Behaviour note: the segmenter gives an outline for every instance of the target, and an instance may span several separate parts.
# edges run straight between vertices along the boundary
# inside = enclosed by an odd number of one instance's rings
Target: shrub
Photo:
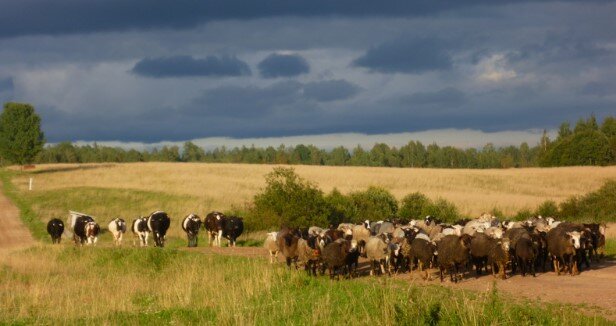
[[[557,204],[553,201],[552,200],[548,200],[546,201],[545,201],[537,207],[536,214],[534,215],[540,215],[544,217],[554,217],[559,215],[559,212]]]
[[[261,224],[262,228],[280,227],[282,225],[287,225],[293,227],[306,227],[312,225],[325,225],[329,216],[328,207],[324,198],[322,191],[313,184],[298,176],[292,168],[277,167],[270,173],[265,176],[267,187],[260,193],[255,195],[251,215],[251,225]]]
[[[350,221],[352,216],[356,215],[355,211],[355,207],[353,203],[349,197],[344,195],[335,188],[324,198],[328,206],[329,213],[328,220],[330,224],[334,225],[338,225],[339,223],[346,222]]]
[[[440,219],[444,222],[453,222],[459,218],[459,213],[456,206],[452,203],[443,198],[438,198],[437,200],[424,207],[422,214],[424,216],[430,215],[436,217]]]
[[[517,212],[516,215],[513,216],[513,219],[518,221],[525,220],[532,216],[533,216],[533,212],[529,209],[528,208],[524,208]]]
[[[358,192],[351,193],[349,196],[353,206],[354,206],[354,212],[353,216],[350,216],[350,221],[354,223],[360,223],[366,219],[373,220],[380,220],[394,216],[397,212],[398,208],[398,204],[396,199],[390,192],[383,188],[379,187],[371,186],[367,190]]]
[[[401,206],[399,214],[401,218],[414,219],[421,218],[424,210],[427,206],[431,204],[430,199],[424,195],[418,192],[414,192],[416,193],[409,194],[404,197],[401,202]]]

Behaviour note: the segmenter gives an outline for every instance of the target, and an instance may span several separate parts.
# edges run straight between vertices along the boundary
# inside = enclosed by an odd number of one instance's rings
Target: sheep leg
[[[520,267],[522,276],[525,277],[526,275],[527,270],[526,261],[523,259],[519,257],[518,258],[518,264]],[[514,272],[512,269],[512,274],[513,276]]]
[[[531,260],[531,272],[533,277],[536,277],[535,265]]]
[[[553,264],[554,270],[557,274],[557,276],[560,276],[560,271],[559,262],[558,258],[554,257],[553,260]]]
[[[501,276],[501,277],[504,281],[506,278],[506,270],[505,272],[506,267],[506,263],[504,262],[499,262],[499,272]]]

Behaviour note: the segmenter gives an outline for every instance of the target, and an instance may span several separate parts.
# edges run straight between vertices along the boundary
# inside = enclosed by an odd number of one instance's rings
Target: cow
[[[115,246],[116,245],[121,245],[122,241],[123,235],[126,231],[127,227],[126,226],[126,222],[121,218],[116,218],[111,221],[108,225],[108,229],[111,233],[113,237]]]
[[[97,243],[99,232],[100,234],[100,227],[96,222],[92,221],[89,221],[85,226],[86,245],[94,245]]]
[[[182,222],[182,228],[187,235],[188,239],[188,247],[197,247],[198,243],[198,234],[201,227],[202,222],[200,217],[193,213],[186,216]]]
[[[149,231],[153,234],[156,247],[163,247],[166,239],[166,233],[170,225],[170,219],[166,213],[162,211],[156,211],[149,215],[147,220],[147,224]]]
[[[147,225],[147,218],[145,217],[139,217],[133,221],[131,229],[131,230],[137,239],[138,237],[140,244],[140,246],[147,246],[148,244],[148,237],[150,232]],[[135,241],[133,239],[133,245],[135,245]]]
[[[219,212],[215,211],[206,215],[204,226],[208,234],[208,244],[220,247],[221,245],[221,239],[223,235],[223,222],[226,216]]]
[[[71,214],[72,219],[71,223],[73,230],[73,238],[76,245],[82,245],[87,243],[87,241],[89,245],[88,238],[89,237],[86,231],[86,227],[92,223],[96,224],[92,217],[84,214],[83,215]],[[94,232],[96,228],[92,224],[89,231]]]
[[[241,217],[234,216],[230,216],[223,219],[223,236],[229,240],[229,246],[236,247],[236,240],[242,233],[244,228],[243,221]]]
[[[61,237],[64,231],[64,222],[61,220],[57,218],[53,218],[48,222],[47,227],[47,231],[50,236],[51,236],[52,242],[54,244],[59,244],[61,240]]]

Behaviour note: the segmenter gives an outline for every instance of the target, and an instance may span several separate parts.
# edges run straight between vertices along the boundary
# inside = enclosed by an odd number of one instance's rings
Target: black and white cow
[[[202,222],[200,217],[195,214],[191,214],[186,216],[182,222],[182,228],[187,235],[188,239],[188,247],[197,247],[198,241],[198,234],[201,227]]]
[[[127,229],[125,221],[121,218],[116,218],[111,221],[108,225],[108,229],[111,233],[113,237],[115,246],[116,245],[121,245],[123,236]]]
[[[147,246],[148,244],[148,237],[150,232],[148,226],[146,217],[140,217],[133,221],[131,229],[131,230],[137,239],[138,237],[140,244],[140,246]],[[135,245],[135,241],[133,239],[133,245]]]
[[[236,247],[236,239],[242,234],[244,226],[243,225],[243,221],[241,217],[234,216],[230,216],[223,219],[223,236],[229,240],[229,246]]]
[[[61,237],[64,231],[64,222],[61,220],[57,218],[53,218],[48,222],[47,227],[47,231],[50,236],[51,236],[52,242],[54,244],[59,244],[61,240]]]
[[[214,211],[206,215],[204,226],[208,234],[208,244],[220,247],[221,245],[221,239],[223,235],[223,223],[225,219],[225,215],[219,212]]]
[[[96,232],[96,228],[98,225],[91,216],[85,215],[77,215],[71,214],[72,220],[71,222],[73,230],[73,238],[76,244],[81,245],[86,244],[91,244],[96,238],[99,232]],[[95,237],[89,241],[90,234]],[[86,227],[88,227],[89,235],[87,232]]]
[[[166,239],[166,233],[170,225],[170,219],[166,213],[162,211],[156,211],[151,214],[148,218],[147,223],[148,228],[153,235],[154,236],[155,246],[159,247],[163,247]]]

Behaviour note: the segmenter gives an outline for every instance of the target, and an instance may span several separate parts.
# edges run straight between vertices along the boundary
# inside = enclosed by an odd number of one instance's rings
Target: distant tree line
[[[378,143],[368,150],[358,146],[350,150],[342,146],[329,150],[320,149],[312,145],[283,146],[262,148],[253,146],[245,146],[229,149],[224,146],[207,151],[191,142],[184,143],[182,147],[172,146],[139,151],[134,149],[93,145],[76,146],[68,141],[45,147],[36,157],[36,163],[83,163],[106,162],[205,162],[267,164],[288,164],[346,166],[405,167],[453,168],[470,168],[474,169],[549,166],[588,165],[616,165],[616,119],[608,116],[600,126],[593,115],[587,119],[580,119],[572,130],[568,122],[561,124],[556,140],[551,140],[545,131],[535,147],[523,142],[520,146],[496,147],[490,142],[480,149],[471,148],[461,149],[450,146],[440,146],[434,143],[427,146],[418,141],[412,141],[401,147],[393,147],[383,143]]]

